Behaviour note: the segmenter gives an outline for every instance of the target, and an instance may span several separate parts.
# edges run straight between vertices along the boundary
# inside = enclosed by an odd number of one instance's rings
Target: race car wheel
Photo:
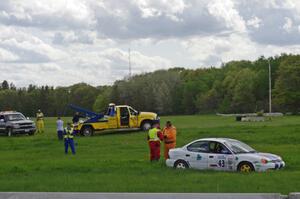
[[[174,164],[174,168],[179,169],[185,169],[189,168],[189,167],[186,161],[182,160],[177,160]]]
[[[254,168],[252,164],[248,162],[241,162],[238,167],[238,171],[245,173],[249,173],[254,171]]]
[[[92,136],[93,134],[93,128],[89,126],[84,126],[82,130],[82,135],[85,136]]]
[[[141,126],[141,129],[144,131],[146,131],[150,129],[151,127],[151,122],[149,121],[144,121]]]

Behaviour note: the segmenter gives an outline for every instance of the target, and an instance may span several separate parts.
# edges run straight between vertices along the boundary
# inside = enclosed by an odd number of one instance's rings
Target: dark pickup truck
[[[13,111],[6,111],[4,112],[0,112],[0,133],[5,134],[8,136],[10,136],[14,134],[23,134],[34,135],[35,131],[36,131],[36,127],[34,122],[28,118],[25,117],[22,113]]]

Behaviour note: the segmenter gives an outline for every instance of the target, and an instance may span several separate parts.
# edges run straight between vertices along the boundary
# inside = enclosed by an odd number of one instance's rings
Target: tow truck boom
[[[91,111],[75,105],[71,104],[69,104],[69,107],[73,110],[77,112],[82,113],[87,117],[90,118],[84,123],[91,122],[95,122],[103,118],[104,116],[104,114],[100,113],[96,113]]]

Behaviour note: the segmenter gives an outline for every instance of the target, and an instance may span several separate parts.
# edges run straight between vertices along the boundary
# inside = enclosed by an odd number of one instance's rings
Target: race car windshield
[[[233,152],[237,154],[244,153],[256,153],[256,150],[255,150],[246,144],[242,142],[238,141],[228,141],[229,146]]]
[[[11,115],[7,115],[6,117],[8,121],[16,121],[23,120],[26,118],[21,114],[9,114]]]

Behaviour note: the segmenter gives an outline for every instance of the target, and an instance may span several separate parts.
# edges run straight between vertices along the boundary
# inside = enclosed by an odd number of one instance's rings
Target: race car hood
[[[265,158],[272,161],[275,160],[281,160],[281,157],[273,154],[267,153],[257,153],[261,158]]]
[[[243,157],[247,159],[249,158],[250,159],[254,158],[254,160],[267,159],[269,161],[278,161],[282,160],[281,157],[273,154],[267,153],[263,153],[257,152],[259,153],[252,153],[240,154],[240,157]]]

